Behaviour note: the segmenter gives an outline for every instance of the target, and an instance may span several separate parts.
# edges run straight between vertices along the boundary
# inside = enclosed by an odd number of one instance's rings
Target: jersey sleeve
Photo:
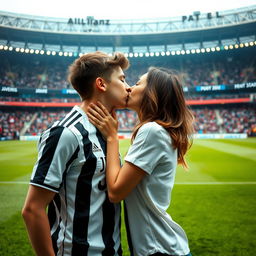
[[[129,162],[135,165],[145,171],[146,173],[151,174],[157,165],[163,161],[164,157],[164,143],[160,128],[159,130],[157,126],[152,125],[152,123],[147,123],[140,128],[134,140],[132,145],[131,145],[125,158],[125,161]]]
[[[62,127],[54,127],[45,131],[42,135],[39,142],[38,147],[38,158],[33,170],[30,182],[30,184],[48,189],[55,192],[59,192],[59,190],[63,181],[63,178],[67,171],[70,165],[77,156],[79,150],[79,146],[78,141],[76,137],[68,128]]]

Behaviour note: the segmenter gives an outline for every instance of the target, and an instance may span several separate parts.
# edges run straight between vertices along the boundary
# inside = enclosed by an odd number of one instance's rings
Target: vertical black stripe
[[[88,253],[89,244],[87,239],[88,233],[88,229],[90,209],[90,199],[92,187],[92,179],[96,168],[97,160],[92,151],[92,144],[88,137],[88,133],[80,123],[77,123],[75,126],[82,136],[84,154],[86,158],[86,161],[82,168],[79,176],[77,182],[76,194],[75,205],[75,211],[73,225],[73,239],[72,244],[73,244],[71,256],[86,256]]]
[[[128,214],[125,201],[124,202],[124,214],[125,222],[127,237],[129,248],[130,252],[130,256],[134,256],[133,247],[131,237],[130,229],[129,225]]]
[[[66,125],[64,126],[68,127],[72,124],[78,119],[82,116],[80,113]]]
[[[103,212],[103,218],[102,235],[103,241],[105,245],[105,249],[102,252],[102,256],[111,256],[115,255],[115,248],[114,250],[115,245],[115,241],[113,240],[113,236],[115,229],[115,213],[116,215],[115,209],[115,205],[110,202],[109,200],[107,190],[106,193],[106,198],[103,204],[102,210]],[[101,134],[97,129],[96,135],[103,151],[105,156],[106,156],[106,143]]]
[[[32,181],[38,184],[43,184],[48,171],[50,166],[55,152],[60,138],[62,133],[64,129],[64,127],[54,127],[50,129],[50,133],[48,138],[46,139],[46,143],[43,150],[42,155],[39,161],[36,172]]]
[[[59,122],[61,123],[57,124],[62,126],[72,118],[73,118],[73,116],[79,112],[75,111],[68,117],[66,117],[68,116],[64,117],[64,119]]]

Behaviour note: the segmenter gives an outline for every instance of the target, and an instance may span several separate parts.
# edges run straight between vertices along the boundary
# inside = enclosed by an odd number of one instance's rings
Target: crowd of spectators
[[[234,108],[220,108],[216,109],[202,108],[192,109],[195,117],[195,129],[196,133],[247,133],[249,136],[256,127],[256,113],[254,107],[238,107]],[[16,111],[0,111],[0,138],[11,139],[18,139],[20,134],[25,127],[24,135],[38,135],[55,121],[60,119],[68,113],[68,110],[44,111],[39,110],[27,111],[18,110]],[[117,110],[117,116],[119,123],[119,131],[132,131],[136,125],[138,120],[136,113],[129,110]]]
[[[246,52],[239,54],[230,51],[228,52],[207,54],[179,56],[170,56],[149,58],[130,58],[131,66],[126,72],[127,81],[131,86],[135,84],[139,77],[148,70],[149,66],[157,66],[175,69],[178,71],[183,79],[185,86],[207,85],[226,84],[226,85],[239,83],[256,81],[256,55],[250,52]],[[0,86],[6,86],[32,88],[44,88],[53,89],[72,88],[67,79],[67,73],[68,67],[74,59],[61,57],[39,56],[26,55],[21,58],[15,58],[15,56],[8,57],[2,56],[0,68]]]

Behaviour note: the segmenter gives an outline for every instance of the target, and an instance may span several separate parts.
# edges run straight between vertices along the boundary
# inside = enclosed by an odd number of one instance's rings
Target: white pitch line
[[[249,181],[247,182],[176,182],[175,185],[256,185],[256,181],[254,182]],[[0,184],[23,184],[28,185],[29,183],[30,182],[22,181],[0,181]]]

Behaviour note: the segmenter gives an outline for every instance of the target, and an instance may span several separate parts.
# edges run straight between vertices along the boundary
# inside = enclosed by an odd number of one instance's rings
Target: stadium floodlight
[[[155,56],[159,57],[158,56],[161,54],[159,52],[155,52]]]
[[[4,50],[8,50],[8,46],[4,46]]]
[[[68,56],[68,52],[64,52],[64,56],[67,57]]]
[[[216,49],[216,51],[220,51],[221,50],[219,46],[217,46]]]
[[[206,50],[206,52],[210,53],[209,52],[211,51],[209,47],[207,47]]]
[[[63,52],[59,52],[59,56],[63,56]]]
[[[134,53],[134,57],[136,58],[140,55],[138,53]]]
[[[254,41],[255,46],[256,45],[256,41]]]
[[[234,48],[233,45],[229,45],[229,49],[233,49]]]
[[[41,50],[40,53],[42,56],[44,54],[44,50]]]
[[[47,50],[46,54],[49,55],[51,54],[51,51]]]
[[[34,49],[30,49],[30,53],[33,54],[35,52]]]
[[[11,45],[9,48],[9,51],[12,51],[13,49],[13,47]]]
[[[205,53],[206,50],[203,48],[199,51],[201,51],[201,53]],[[208,49],[210,50],[209,47]]]
[[[185,50],[181,50],[181,54],[184,55],[186,53]]]
[[[139,57],[143,57],[143,53],[139,53]]]
[[[73,53],[71,52],[69,52],[68,56],[71,57],[73,56]],[[111,54],[111,56],[112,56],[112,55]]]
[[[200,49],[196,49],[196,53],[200,53]]]
[[[177,50],[176,53],[178,55],[180,55],[181,51],[180,53],[180,50]]]
[[[35,49],[35,54],[39,54],[40,51],[37,49],[36,51]]]
[[[166,55],[169,56],[171,54],[170,51],[166,51]]]
[[[3,50],[4,46],[2,45],[0,45],[0,50]]]
[[[29,49],[27,47],[25,50],[25,53],[29,53]]]
[[[56,51],[52,51],[51,55],[52,54],[54,57],[56,55]]]
[[[20,48],[18,47],[14,50],[17,52],[21,51],[20,50]]]
[[[151,52],[150,55],[152,57],[155,55],[154,52]]]
[[[250,42],[249,45],[252,46],[255,44],[252,42]]]
[[[133,53],[129,53],[129,57],[133,57]]]
[[[186,50],[186,54],[190,54],[190,50]]]
[[[215,52],[215,48],[213,46],[211,49],[212,52]]]
[[[195,49],[192,49],[191,52],[193,54],[195,54],[196,50],[195,52]]]
[[[244,44],[242,43],[240,43],[240,48],[243,48],[244,46]]]
[[[165,56],[165,52],[162,51],[161,54],[161,56]]]
[[[238,49],[239,47],[239,45],[237,44],[235,44],[235,48]]]
[[[21,48],[20,51],[21,52],[23,53],[25,50],[24,48]]]
[[[228,50],[229,48],[226,44],[224,47],[225,50]]]
[[[145,54],[146,57],[149,57],[150,55],[147,51]]]
[[[177,53],[175,51],[171,51],[171,55],[175,55]]]
[[[244,45],[246,46],[244,47],[248,47],[249,45],[249,43],[247,41]]]

